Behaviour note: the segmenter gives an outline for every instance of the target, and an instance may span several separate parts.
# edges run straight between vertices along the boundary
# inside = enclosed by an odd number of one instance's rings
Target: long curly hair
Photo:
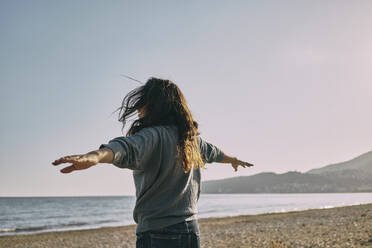
[[[204,167],[204,163],[201,156],[197,141],[198,129],[198,124],[194,119],[188,107],[184,96],[176,84],[168,80],[151,77],[144,85],[134,89],[125,96],[119,109],[119,121],[123,123],[123,128],[130,117],[141,111],[144,111],[144,115],[133,121],[126,135],[131,135],[146,127],[166,125],[175,125],[178,129],[178,141],[177,148],[178,154],[182,162],[183,169],[185,173],[189,172],[192,168]]]

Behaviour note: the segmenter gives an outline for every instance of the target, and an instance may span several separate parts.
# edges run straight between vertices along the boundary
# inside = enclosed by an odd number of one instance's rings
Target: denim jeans
[[[186,221],[173,225],[169,226],[156,230],[152,230],[140,233],[137,234],[136,248],[200,248],[200,234],[197,220],[190,221]]]

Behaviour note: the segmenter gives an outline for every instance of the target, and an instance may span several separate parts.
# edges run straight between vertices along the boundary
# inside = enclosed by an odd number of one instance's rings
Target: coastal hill
[[[272,172],[266,172],[248,176],[237,177],[203,182],[202,189],[202,193],[330,193],[353,192],[372,192],[372,150],[351,160],[314,169],[304,173],[292,171],[281,174],[277,174]]]

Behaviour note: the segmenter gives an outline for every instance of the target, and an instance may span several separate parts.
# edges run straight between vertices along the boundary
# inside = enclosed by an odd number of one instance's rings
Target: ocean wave
[[[324,208],[322,209],[326,209],[333,208],[336,206],[331,205],[327,205],[322,207]]]
[[[15,232],[16,229],[14,228],[5,228],[1,229],[0,227],[0,233]]]
[[[84,222],[71,222],[67,223],[53,226],[56,227],[68,227],[79,226],[83,226],[91,224],[92,223]]]
[[[23,220],[23,218],[17,217],[10,216],[6,217],[0,218],[0,221],[10,221]]]
[[[119,222],[119,220],[115,220],[111,219],[109,220],[103,220],[94,222],[93,224],[97,224],[112,223]]]
[[[75,227],[78,228],[78,227],[87,226],[95,227],[98,225],[108,223],[113,223],[118,221],[114,220],[110,219],[111,220],[104,220],[92,222],[74,222],[64,223],[53,225],[32,226],[27,227],[11,228],[4,228],[0,229],[0,233],[6,234],[7,233],[31,233],[48,231],[63,230],[68,230]]]
[[[52,215],[44,217],[44,219],[51,219],[64,218],[68,218],[72,216],[70,215]]]
[[[218,212],[220,211],[213,209],[209,209],[211,210],[204,210],[199,212],[199,216],[201,214],[205,214]]]
[[[17,233],[42,232],[48,230],[49,230],[69,229],[70,228],[84,226],[89,225],[92,223],[82,222],[69,222],[71,223],[66,223],[54,225],[31,226],[27,227],[7,228],[0,229],[0,233]]]
[[[48,229],[48,226],[30,226],[32,227],[27,227],[15,228],[14,232],[36,232],[46,230]]]

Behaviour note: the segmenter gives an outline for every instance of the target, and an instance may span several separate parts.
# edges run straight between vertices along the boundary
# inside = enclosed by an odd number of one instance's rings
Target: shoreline
[[[348,192],[346,191],[344,192],[286,192],[278,193],[274,192],[270,193],[261,192],[253,193],[203,193],[202,191],[201,195],[293,195],[297,194],[301,195],[320,194],[368,194],[372,193],[372,191],[352,191]],[[0,198],[54,198],[81,198],[98,197],[102,198],[103,197],[131,197],[135,198],[135,195],[55,195],[51,196],[45,195],[30,195],[32,196],[25,195],[27,196],[21,195],[13,195],[9,196],[5,195],[1,195]],[[205,182],[207,181],[202,181]]]
[[[107,228],[111,228],[132,227],[132,226],[136,227],[136,224],[127,224],[123,225],[119,225],[105,226],[85,228],[67,229],[55,229],[39,231],[34,231],[25,232],[19,231],[18,233],[13,231],[8,231],[13,233],[9,234],[4,234],[7,233],[6,231],[1,234],[0,233],[0,238],[2,237],[21,236],[25,235],[23,236],[42,234],[54,233],[69,232],[82,231],[97,230]],[[222,218],[222,219],[227,218],[239,217],[252,216],[265,215],[272,214],[276,214],[296,212],[301,212],[311,210],[320,210],[334,208],[355,206],[372,204],[372,202],[370,203],[360,203],[351,205],[331,206],[326,206],[319,208],[298,209],[290,210],[278,211],[262,213],[252,214],[231,215],[221,216],[209,216],[211,217],[198,218],[199,224],[201,220],[217,219]]]
[[[82,231],[97,230],[107,228],[117,228],[130,227],[134,226],[135,229],[136,225],[137,224],[129,224],[127,225],[122,225],[104,226],[98,227],[84,228],[68,229],[62,230],[64,229],[57,230],[59,229],[51,230],[38,231],[32,232],[33,231],[27,232],[18,232],[10,234],[4,234],[0,235],[0,237],[23,236],[42,234],[54,233],[69,232]],[[359,204],[348,205],[342,206],[326,206],[319,208],[313,208],[296,210],[282,211],[277,211],[264,213],[252,214],[235,215],[208,217],[202,218],[198,218],[199,224],[201,220],[202,220],[231,218],[235,217],[256,216],[260,215],[277,214],[284,213],[299,212],[311,210],[318,210],[334,208],[343,207],[349,207],[354,206],[365,205],[367,204],[361,203]],[[372,204],[372,203],[366,203],[368,204]],[[5,233],[7,232],[2,232]]]
[[[372,247],[372,203],[348,206],[283,212],[268,213],[253,215],[246,215],[223,217],[214,217],[199,219],[202,247],[270,247],[274,248],[291,247],[304,247],[308,246],[317,247],[364,247]],[[135,247],[135,225],[125,225],[127,226],[104,227],[89,229],[58,231],[52,231],[29,234],[20,234],[0,236],[0,248],[5,247],[99,247]]]

